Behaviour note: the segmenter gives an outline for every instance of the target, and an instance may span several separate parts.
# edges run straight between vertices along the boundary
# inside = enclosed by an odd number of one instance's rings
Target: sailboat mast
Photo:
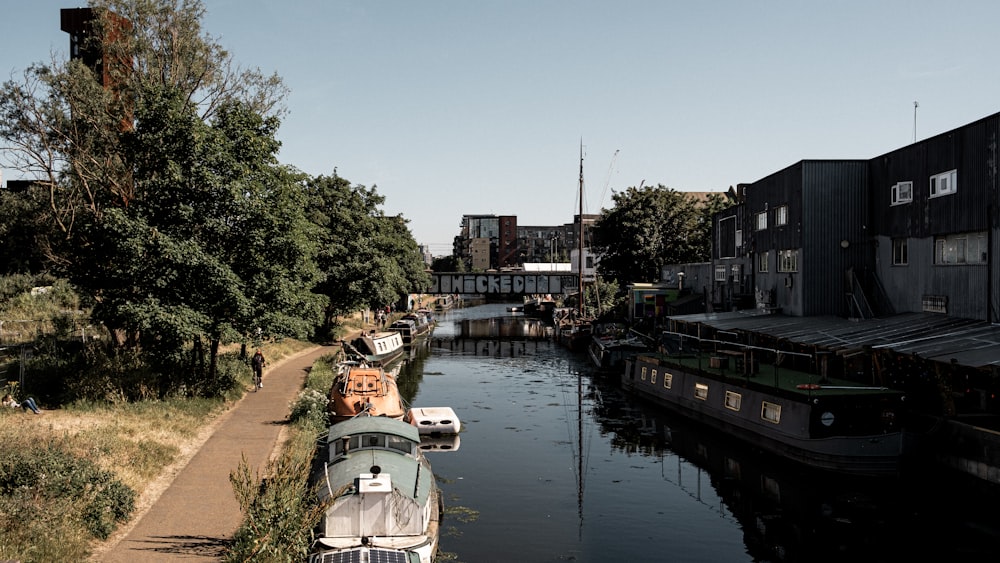
[[[584,301],[584,272],[583,267],[584,261],[583,257],[584,239],[583,198],[583,185],[584,180],[583,173],[583,161],[582,142],[581,140],[580,151],[579,190],[579,213],[578,217],[579,223],[578,248],[578,278],[579,312],[581,319],[585,313]]]

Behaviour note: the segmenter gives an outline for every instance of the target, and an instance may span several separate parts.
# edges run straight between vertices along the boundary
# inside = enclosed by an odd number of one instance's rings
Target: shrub
[[[301,391],[291,406],[290,420],[314,431],[319,432],[325,429],[330,423],[329,416],[327,411],[328,401],[327,395],[315,389],[306,389]]]

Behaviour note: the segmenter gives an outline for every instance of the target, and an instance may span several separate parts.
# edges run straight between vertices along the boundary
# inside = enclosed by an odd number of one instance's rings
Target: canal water
[[[572,353],[547,339],[544,328],[528,324],[501,305],[492,304],[451,310],[437,315],[439,324],[428,346],[414,355],[398,375],[402,394],[415,407],[450,406],[464,425],[455,450],[427,452],[444,497],[445,510],[438,562],[734,562],[868,562],[931,561],[949,562],[1000,561],[1000,506],[994,493],[929,472],[897,479],[860,480],[837,477],[793,466],[625,394],[614,379],[594,373],[586,356]]]

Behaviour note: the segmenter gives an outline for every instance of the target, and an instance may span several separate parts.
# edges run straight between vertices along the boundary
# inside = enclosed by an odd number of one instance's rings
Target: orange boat
[[[363,362],[346,362],[341,364],[330,390],[328,408],[333,424],[359,416],[382,416],[402,420],[407,412],[399,392],[395,378],[379,366],[371,366]]]

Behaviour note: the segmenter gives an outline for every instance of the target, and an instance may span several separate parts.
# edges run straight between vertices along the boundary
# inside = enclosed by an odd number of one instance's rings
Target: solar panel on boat
[[[390,550],[373,549],[369,551],[369,559],[370,563],[407,563],[407,558],[405,552]]]

